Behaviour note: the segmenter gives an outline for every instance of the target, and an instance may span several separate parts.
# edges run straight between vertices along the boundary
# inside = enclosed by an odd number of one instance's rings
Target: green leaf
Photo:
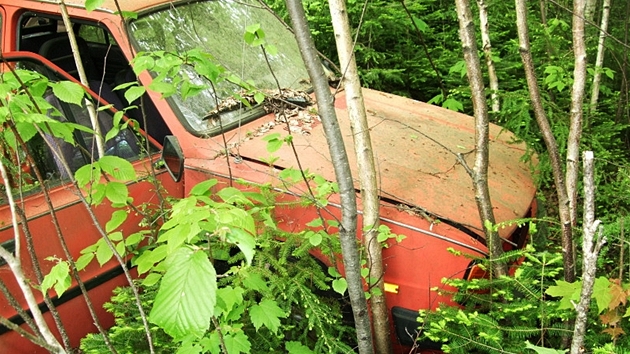
[[[230,228],[230,233],[227,234],[227,241],[232,243],[236,245],[243,253],[246,259],[247,265],[251,265],[252,260],[255,253],[256,239],[252,235],[245,231],[239,228]]]
[[[49,274],[46,275],[43,280],[41,285],[41,289],[43,293],[47,292],[53,286],[57,296],[60,296],[70,287],[71,283],[70,270],[67,262],[63,261],[59,262],[53,266]]]
[[[595,280],[593,288],[592,298],[594,298],[598,307],[598,313],[600,314],[608,309],[609,305],[613,298],[610,287],[610,281],[605,277],[601,276]]]
[[[153,285],[157,284],[162,277],[162,274],[158,273],[151,273],[147,275],[142,282],[142,285],[146,287],[149,287]]]
[[[347,282],[345,278],[339,278],[332,281],[332,286],[334,291],[342,295],[346,292],[347,288]]]
[[[557,286],[551,286],[544,292],[547,294],[556,297],[562,297],[558,309],[572,309],[573,307],[571,301],[578,302],[581,290],[581,282],[568,283],[568,282],[561,280],[556,281]]]
[[[190,191],[190,195],[205,196],[210,196],[211,192],[209,191],[219,182],[215,179],[210,179],[205,181],[197,183]]]
[[[150,313],[150,321],[159,326],[167,333],[176,339],[182,338],[188,335],[192,335],[199,338],[205,333],[209,326],[216,302],[217,289],[215,269],[204,252],[195,251],[187,247],[182,247],[167,257],[166,261],[166,271],[155,299],[154,305]]]
[[[82,270],[89,265],[89,264],[95,256],[94,252],[90,252],[82,255],[75,261],[75,265],[78,271]]]
[[[123,204],[127,202],[128,194],[128,189],[125,184],[118,182],[114,182],[112,181],[106,184],[105,196],[113,203],[121,203]]]
[[[128,213],[126,210],[117,210],[112,213],[111,219],[106,223],[105,228],[106,232],[109,233],[111,232],[123,224],[126,219],[127,219]]]
[[[102,239],[101,239],[97,242],[98,246],[96,250],[96,256],[97,260],[101,266],[103,265],[110,260],[113,256],[113,252],[109,247],[106,242]]]
[[[322,242],[323,238],[321,234],[317,233],[313,233],[308,239],[310,244],[313,246],[317,247]]]
[[[253,305],[250,309],[250,317],[253,324],[257,331],[263,326],[267,327],[271,332],[276,333],[280,325],[280,318],[284,318],[288,315],[278,306],[276,301],[268,299],[264,299],[257,305]]]
[[[78,84],[71,81],[58,81],[60,82],[49,83],[52,88],[54,95],[62,101],[68,103],[75,104],[81,107],[85,92],[82,86]]]
[[[104,0],[86,0],[85,3],[85,7],[88,12],[94,11],[97,8],[103,4]]]
[[[132,164],[128,161],[120,157],[116,156],[104,156],[99,159],[98,163],[100,168],[104,171],[110,175],[115,179],[121,182],[125,182],[132,181],[136,179],[136,173],[134,168]]]
[[[263,141],[267,141],[267,151],[270,153],[277,151],[282,147],[283,141],[280,137],[280,133],[272,133],[262,138]]]
[[[259,91],[254,94],[254,98],[257,104],[262,104],[265,98],[265,94]]]
[[[142,96],[146,91],[146,89],[142,86],[132,86],[127,90],[125,91],[124,96],[127,101],[131,104],[132,103]]]
[[[314,354],[314,352],[308,347],[298,342],[292,341],[290,341],[285,343],[285,349],[287,350],[288,354]]]
[[[235,333],[228,333],[224,335],[224,341],[228,354],[250,353],[251,347],[251,343],[243,331],[239,331]]]

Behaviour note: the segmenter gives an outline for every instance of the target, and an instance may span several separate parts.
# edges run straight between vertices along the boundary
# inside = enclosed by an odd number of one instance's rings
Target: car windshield
[[[293,35],[277,17],[259,2],[255,0],[209,0],[196,2],[175,3],[140,17],[131,23],[130,30],[132,40],[142,52],[163,51],[180,54],[193,49],[198,49],[210,55],[229,72],[261,91],[277,91],[279,83],[281,88],[307,92],[310,88],[308,75]],[[185,67],[187,77],[193,83],[206,88],[195,96],[184,99],[180,93],[174,94],[169,101],[184,124],[197,135],[214,135],[220,132],[219,126],[223,126],[224,130],[232,128],[247,119],[259,116],[251,109],[239,109],[220,114],[220,124],[214,119],[207,119],[216,109],[216,101],[221,102],[242,91],[242,87],[224,81],[214,88],[197,75],[191,67]],[[252,46],[246,43],[244,36],[248,26],[259,25],[264,33],[264,41],[278,50],[272,54],[263,52],[260,46]],[[216,100],[214,94],[216,88]]]

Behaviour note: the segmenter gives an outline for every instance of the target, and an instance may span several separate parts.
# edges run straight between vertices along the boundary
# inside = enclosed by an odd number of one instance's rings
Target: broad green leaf
[[[51,270],[50,273],[45,276],[42,282],[41,287],[42,292],[45,293],[53,286],[57,296],[60,296],[70,287],[71,283],[70,270],[67,262],[61,261],[54,265]]]
[[[82,270],[89,265],[89,264],[95,256],[94,252],[90,252],[88,253],[83,254],[75,261],[75,265],[78,271]]]
[[[106,223],[105,228],[106,232],[109,233],[116,229],[117,228],[122,225],[127,218],[129,213],[125,210],[117,210],[112,213],[111,219]]]
[[[285,343],[285,349],[287,350],[288,354],[314,354],[314,352],[308,347],[298,342],[292,341],[290,341]]]
[[[112,241],[116,242],[118,241],[122,241],[123,239],[123,237],[122,232],[119,231],[108,234],[108,238]]]
[[[208,328],[213,314],[216,301],[217,289],[215,269],[204,252],[195,251],[187,247],[182,247],[167,257],[165,262],[166,272],[163,277],[149,317],[151,322],[158,325],[167,333],[177,339],[190,335],[200,338]]]
[[[54,94],[58,99],[64,102],[74,104],[81,106],[85,93],[85,92],[82,86],[76,83],[69,81],[61,81],[57,82],[50,83]]]
[[[97,260],[101,266],[103,265],[110,260],[113,256],[113,252],[102,238],[97,242],[98,246],[96,250],[96,256]]]
[[[251,265],[252,260],[255,253],[256,239],[252,235],[245,231],[239,228],[230,228],[230,231],[227,235],[227,241],[236,245],[241,251],[244,255],[246,260],[247,265]]]
[[[265,97],[264,93],[260,92],[261,91],[255,93],[254,98],[257,104],[262,104],[265,98]]]
[[[157,284],[158,281],[162,278],[162,274],[158,273],[150,273],[143,279],[142,284],[143,286],[148,287]]]
[[[250,353],[251,347],[251,343],[243,331],[239,331],[234,333],[235,332],[225,334],[223,339],[228,353],[231,354]]]
[[[132,103],[142,96],[146,91],[146,89],[142,86],[133,86],[128,89],[127,89],[124,94],[125,98],[127,102]]]
[[[110,175],[118,181],[122,182],[126,182],[131,181],[136,179],[136,173],[134,168],[132,164],[128,161],[124,159],[117,156],[104,156],[99,159],[98,163],[101,169]]]
[[[339,278],[332,281],[332,286],[334,291],[342,295],[346,292],[347,288],[347,282],[345,278]]]
[[[323,238],[321,234],[319,233],[313,233],[308,239],[310,244],[313,246],[317,247],[322,242]]]
[[[278,133],[272,133],[262,138],[263,141],[267,141],[267,150],[270,154],[271,153],[278,151],[282,146],[283,142],[283,140],[279,138],[282,136]]]
[[[85,5],[86,10],[89,12],[93,11],[97,8],[103,4],[104,0],[86,0]]]
[[[557,286],[551,286],[544,292],[547,294],[556,297],[562,297],[558,309],[572,309],[573,307],[570,301],[578,302],[581,290],[581,282],[568,283],[568,282],[561,280],[556,281]]]
[[[280,325],[280,318],[285,318],[287,315],[277,304],[276,300],[264,299],[257,305],[252,306],[249,311],[251,320],[257,331],[263,326],[267,327],[271,332],[276,333]]]
[[[190,195],[205,196],[209,196],[211,193],[211,188],[215,186],[218,182],[216,179],[211,179],[199,183],[194,186],[190,191]]]
[[[276,46],[269,44],[265,46],[265,49],[268,55],[270,56],[274,56],[278,54],[278,50]]]
[[[606,277],[601,276],[595,280],[593,288],[592,298],[594,298],[598,307],[598,313],[600,314],[608,309],[609,305],[613,298],[610,287],[611,283]]]
[[[113,203],[121,203],[123,204],[127,202],[128,194],[128,189],[126,185],[122,183],[110,181],[106,185],[105,195],[107,199],[108,199]]]
[[[236,188],[232,187],[226,187],[218,191],[217,194],[224,202],[232,204],[233,203],[237,203],[245,205],[253,205],[253,203],[244,195],[242,191]]]
[[[243,302],[243,297],[244,289],[240,287],[233,288],[232,286],[226,286],[218,289],[217,294],[218,304],[220,303],[224,313],[229,313],[233,309],[234,305],[239,304]],[[219,306],[217,306],[217,310],[218,314],[215,314],[215,316],[220,313]]]
[[[77,180],[77,184],[82,188],[92,181],[99,178],[101,173],[101,169],[99,168],[97,164],[89,164],[79,168],[74,174],[74,178]]]
[[[418,29],[423,33],[427,32],[430,29],[426,22],[425,22],[421,19],[414,16],[413,17],[413,22]]]
[[[155,64],[155,60],[151,57],[147,55],[139,55],[132,60],[133,70],[136,75],[139,75],[142,71],[147,70],[152,70]]]

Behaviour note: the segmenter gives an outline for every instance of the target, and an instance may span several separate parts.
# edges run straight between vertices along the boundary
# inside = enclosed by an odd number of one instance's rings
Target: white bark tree
[[[371,293],[370,300],[375,351],[383,354],[392,353],[389,318],[385,297],[383,275],[382,247],[378,241],[379,205],[377,178],[374,158],[361,85],[354,55],[354,49],[345,0],[330,0],[329,5],[342,76],[342,83],[345,90],[348,113],[357,159],[358,175],[361,191],[363,211],[363,241],[369,272],[367,283]]]
[[[503,253],[502,242],[497,232],[490,226],[496,223],[493,211],[488,184],[489,132],[489,118],[482,73],[475,37],[474,26],[469,0],[455,0],[458,17],[460,38],[466,64],[468,79],[471,90],[475,121],[475,162],[471,173],[477,206],[484,230],[491,260],[497,260]],[[507,271],[507,264],[498,261],[493,263],[495,277],[505,275]]]
[[[496,113],[500,111],[500,103],[498,95],[499,86],[498,79],[492,57],[492,47],[489,33],[488,16],[487,6],[484,0],[477,0],[478,10],[479,8],[480,29],[482,40],[482,46],[488,70],[489,84],[491,91],[491,101],[492,111]]]
[[[341,200],[342,217],[339,228],[339,234],[342,250],[342,254],[349,295],[357,333],[358,349],[360,354],[370,354],[374,353],[369,313],[360,272],[361,268],[356,236],[357,213],[355,189],[345,148],[334,108],[334,102],[327,79],[315,48],[308,26],[303,6],[300,0],[286,0],[287,8],[293,25],[298,45],[314,88],[319,113],[328,143],[334,170],[339,187]]]
[[[605,51],[605,41],[608,27],[611,4],[611,0],[604,0],[603,4],[602,15],[596,60],[595,65],[595,73],[593,78],[589,110],[591,114],[596,111],[599,97],[601,80]]]

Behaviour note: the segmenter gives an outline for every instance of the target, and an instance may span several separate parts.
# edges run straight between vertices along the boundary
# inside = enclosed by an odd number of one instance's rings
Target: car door
[[[38,273],[47,275],[58,260],[67,260],[68,252],[75,261],[82,255],[81,251],[99,241],[114,210],[128,211],[127,220],[113,231],[125,237],[148,227],[168,196],[183,196],[182,182],[176,182],[159,163],[161,145],[141,130],[122,129],[118,134],[111,133],[111,139],[104,145],[105,156],[115,156],[128,161],[135,171],[137,178],[124,182],[128,190],[128,204],[117,205],[106,198],[100,205],[87,205],[90,193],[79,189],[72,182],[69,175],[90,162],[95,154],[93,134],[76,128],[72,134],[73,145],[44,129],[23,143],[14,138],[15,133],[32,131],[16,120],[16,112],[9,112],[2,124],[0,142],[3,164],[8,168],[9,186],[2,189],[0,197],[0,244],[6,249],[15,253],[17,243],[24,273],[35,289],[40,283]],[[102,309],[102,304],[109,299],[114,288],[127,283],[119,263],[113,260],[100,266],[96,260],[79,273],[102,325],[106,328],[112,324],[112,318]],[[77,346],[82,336],[97,331],[77,283],[74,279],[69,289],[61,297],[50,291],[51,301],[58,312],[73,346]],[[26,70],[44,75],[54,84],[75,79],[50,61],[33,52],[13,52],[2,55],[12,69]],[[0,315],[25,328],[24,320],[17,311],[29,308],[6,262],[0,262],[0,280],[6,291],[0,291]],[[84,105],[71,104],[60,99],[49,89],[45,89],[38,103],[49,103],[52,108],[41,113],[59,122],[89,128],[89,116]],[[19,353],[46,352],[6,327],[0,325],[0,347],[4,352]],[[96,93],[88,89],[92,103],[105,109],[100,109],[97,116],[105,134],[112,129],[115,112],[115,107],[97,98]],[[34,291],[40,307],[52,326],[51,314],[39,291]],[[12,194],[17,212],[12,212],[8,193]],[[12,103],[4,101],[5,112],[11,111]],[[19,232],[19,243],[13,236]],[[12,75],[11,71],[2,75]]]

